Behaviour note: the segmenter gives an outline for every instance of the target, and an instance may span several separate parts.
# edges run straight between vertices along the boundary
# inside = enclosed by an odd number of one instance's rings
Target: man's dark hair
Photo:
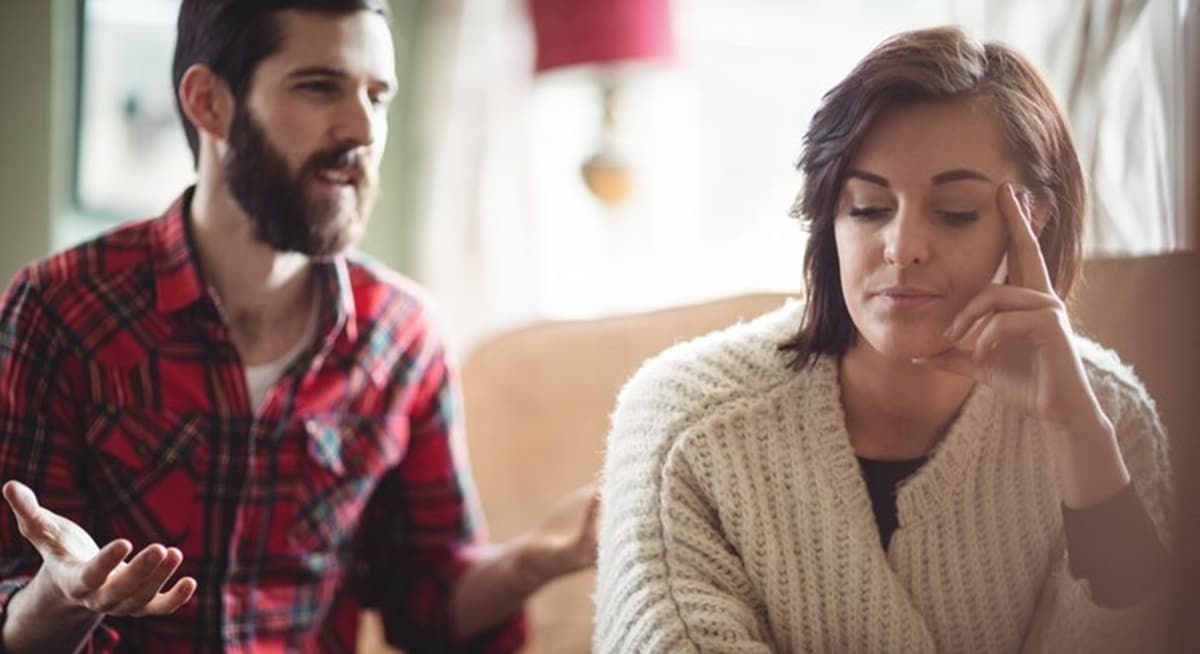
[[[247,92],[255,69],[261,61],[278,51],[284,40],[277,12],[288,9],[343,14],[359,11],[372,11],[390,20],[390,13],[387,0],[182,0],[177,23],[177,36],[172,72],[176,103],[193,157],[194,164],[198,163],[199,142],[197,130],[184,113],[179,96],[180,85],[184,74],[191,65],[204,64],[227,83],[239,106]]]

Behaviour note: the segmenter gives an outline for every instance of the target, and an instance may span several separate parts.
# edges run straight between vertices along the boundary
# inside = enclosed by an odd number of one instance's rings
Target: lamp
[[[591,65],[601,90],[603,117],[600,141],[595,152],[584,161],[581,167],[583,177],[593,195],[611,208],[621,203],[633,189],[632,167],[617,145],[621,88],[630,63],[671,61],[675,55],[675,44],[671,24],[671,0],[528,0],[536,42],[536,72],[540,73],[565,67]]]

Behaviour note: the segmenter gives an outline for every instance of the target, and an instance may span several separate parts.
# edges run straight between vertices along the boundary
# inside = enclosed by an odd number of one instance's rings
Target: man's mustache
[[[359,148],[342,146],[316,153],[311,157],[305,167],[304,177],[325,169],[348,169],[354,177],[356,185],[360,186],[367,180],[366,168],[363,154]]]

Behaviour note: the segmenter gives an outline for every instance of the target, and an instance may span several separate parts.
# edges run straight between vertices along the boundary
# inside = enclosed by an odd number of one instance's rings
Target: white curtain
[[[416,276],[436,300],[449,343],[461,352],[490,331],[527,320],[533,307],[534,266],[528,254],[536,248],[537,231],[533,228],[528,174],[529,103],[532,63],[532,46],[521,0],[439,0],[433,2],[422,65],[424,116],[427,123],[419,132],[429,140],[423,144],[429,168],[424,175],[430,186],[418,211]]]
[[[1186,96],[1184,110],[1185,122],[1184,126],[1185,158],[1183,183],[1187,193],[1187,214],[1191,217],[1185,229],[1185,245],[1192,250],[1200,249],[1200,1],[1188,0],[1184,4],[1183,39],[1184,49],[1183,54]]]
[[[987,36],[1009,42],[1036,61],[1045,70],[1070,119],[1082,162],[1091,186],[1091,211],[1085,233],[1085,254],[1092,256],[1137,256],[1192,249],[1197,245],[1196,223],[1188,218],[1186,171],[1196,135],[1187,115],[1187,82],[1197,74],[1195,56],[1186,57],[1190,29],[1194,53],[1195,11],[1193,0],[1095,0],[1049,3],[1032,0],[985,0],[984,23]]]

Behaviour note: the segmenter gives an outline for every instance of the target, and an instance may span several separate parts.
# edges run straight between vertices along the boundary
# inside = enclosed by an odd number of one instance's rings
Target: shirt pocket
[[[96,512],[96,524],[112,530],[111,536],[129,538],[138,547],[154,542],[190,550],[204,516],[199,502],[200,490],[197,482],[202,479],[205,463],[206,421],[199,414],[124,407],[102,407],[91,420],[85,436],[93,464],[90,473],[92,504]]]
[[[296,483],[297,513],[287,535],[292,544],[308,551],[324,551],[339,550],[349,545],[359,525],[364,507],[378,482],[399,458],[398,449],[388,435],[387,420],[383,418],[346,415],[313,417],[303,420],[301,456]]]

